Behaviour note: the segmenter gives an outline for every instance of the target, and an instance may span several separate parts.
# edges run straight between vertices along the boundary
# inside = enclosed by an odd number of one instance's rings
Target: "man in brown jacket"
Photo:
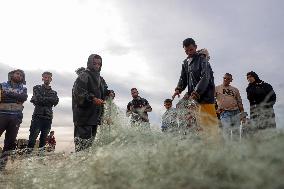
[[[220,118],[223,130],[223,134],[226,139],[231,133],[235,133],[236,135],[239,131],[239,127],[242,121],[246,120],[244,115],[245,115],[241,97],[238,89],[237,88],[230,85],[233,79],[231,74],[230,73],[226,73],[223,78],[223,84],[216,86],[215,91],[215,95],[218,107],[218,108],[217,112],[220,114]]]

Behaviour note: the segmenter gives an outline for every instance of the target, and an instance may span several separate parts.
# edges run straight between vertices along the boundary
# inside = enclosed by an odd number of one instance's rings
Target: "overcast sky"
[[[282,59],[284,52],[282,45],[284,41],[284,27],[281,20],[284,16],[284,1],[280,0],[223,1],[198,0],[150,0],[139,1],[123,0],[76,0],[50,0],[46,1],[32,0],[0,0],[0,81],[7,81],[7,72],[15,68],[20,68],[26,72],[28,93],[31,98],[32,86],[41,83],[41,73],[46,70],[54,72],[52,87],[59,92],[60,102],[58,106],[54,108],[55,112],[53,127],[63,126],[73,130],[71,106],[71,89],[76,76],[74,70],[79,67],[86,66],[88,56],[92,53],[99,53],[103,58],[102,75],[110,87],[116,91],[116,103],[123,109],[131,98],[129,88],[137,87],[141,96],[148,99],[154,110],[150,115],[150,121],[158,126],[163,110],[163,99],[171,97],[179,77],[182,61],[186,57],[182,47],[182,41],[189,36],[195,39],[199,48],[208,48],[211,58],[210,62],[213,68],[216,85],[221,84],[224,73],[228,72],[233,74],[234,80],[232,84],[240,89],[246,111],[248,111],[248,102],[245,91],[247,85],[246,72],[253,70],[259,74],[260,78],[273,86],[277,94],[278,100],[275,107],[277,115],[278,126],[284,126],[284,122],[281,116],[284,112],[284,78],[283,74],[284,66]],[[33,106],[27,100],[24,111],[25,115],[22,127],[29,127]]]

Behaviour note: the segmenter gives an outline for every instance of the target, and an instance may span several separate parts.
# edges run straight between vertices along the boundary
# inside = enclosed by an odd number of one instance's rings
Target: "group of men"
[[[171,111],[172,99],[179,95],[187,88],[187,92],[183,98],[192,103],[188,106],[189,112],[193,109],[197,114],[188,116],[188,123],[194,119],[202,132],[207,134],[208,137],[217,137],[219,122],[217,118],[217,113],[219,113],[224,131],[229,130],[233,127],[240,124],[241,121],[245,121],[245,115],[240,94],[237,88],[230,85],[233,79],[231,74],[227,73],[224,76],[223,84],[215,87],[213,73],[212,69],[209,63],[209,53],[205,50],[197,51],[197,46],[195,42],[192,38],[188,38],[183,41],[183,47],[187,56],[182,65],[182,69],[178,84],[174,91],[172,98],[165,101],[165,105],[167,112]],[[74,83],[72,90],[72,105],[74,128],[74,140],[76,152],[89,148],[92,144],[95,138],[98,126],[101,125],[104,112],[104,104],[108,98],[114,99],[115,94],[113,90],[109,90],[106,82],[100,74],[102,66],[102,56],[95,54],[91,54],[88,59],[86,68],[81,68],[76,71],[78,76]],[[5,130],[6,132],[3,152],[0,160],[5,163],[7,159],[7,152],[15,148],[15,142],[23,116],[23,104],[28,98],[26,86],[24,88],[25,80],[25,75],[23,71],[18,69],[13,71],[8,74],[8,82],[1,83],[0,122],[0,137]],[[29,152],[33,149],[36,139],[41,131],[39,147],[41,148],[45,146],[47,136],[50,130],[53,116],[52,108],[58,104],[59,100],[56,91],[52,90],[50,84],[52,80],[52,73],[45,71],[42,75],[43,84],[34,86],[31,101],[35,106],[31,122],[28,146]],[[251,106],[251,118],[255,119],[258,124],[263,117],[272,119],[272,124],[259,126],[260,128],[275,127],[273,106],[276,100],[276,95],[271,86],[258,78],[257,73],[250,72],[246,75],[249,82],[247,89],[248,98]],[[136,88],[132,88],[131,93],[133,100],[128,103],[126,114],[131,117],[131,121],[134,125],[137,123],[147,123],[143,125],[149,128],[149,121],[148,114],[152,109],[147,100],[139,96],[139,92]],[[167,131],[167,126],[163,123],[162,130]],[[260,116],[261,110],[267,110],[265,114]],[[217,102],[218,108],[216,113],[215,102]],[[173,122],[169,125],[175,125]]]
[[[113,99],[115,95],[114,91],[108,89],[108,85],[104,79],[100,74],[101,69],[102,65],[102,56],[95,54],[89,56],[87,64],[87,68],[81,68],[76,71],[78,76],[73,86],[72,93],[72,105],[73,113],[74,129],[74,133],[75,151],[80,151],[89,148],[92,144],[95,138],[97,131],[98,126],[102,124],[102,118],[105,112],[104,105],[108,99]],[[146,99],[140,97],[137,89],[132,87],[131,92],[133,99],[127,106],[127,115],[130,116],[131,114],[131,122],[134,124],[138,122],[141,123],[149,123],[148,114],[146,113],[152,111],[151,107]]]
[[[230,85],[233,79],[231,73],[226,73],[223,78],[223,84],[215,87],[213,72],[209,62],[210,57],[207,50],[201,50],[197,51],[197,46],[195,42],[192,38],[188,38],[183,41],[183,47],[187,56],[183,63],[180,78],[172,98],[165,101],[165,106],[167,110],[163,116],[162,131],[168,130],[167,125],[179,127],[173,120],[171,116],[175,116],[172,109],[172,99],[179,95],[187,88],[187,91],[184,97],[185,101],[189,102],[186,106],[189,112],[186,116],[187,121],[183,119],[187,126],[198,125],[197,130],[203,132],[207,138],[216,138],[219,134],[219,120],[216,118],[219,113],[224,135],[226,137],[230,131],[235,133],[241,122],[246,122],[246,114],[243,107],[241,97],[238,89]],[[107,85],[104,79],[100,76],[100,72],[102,64],[102,58],[98,55],[91,55],[88,60],[87,69],[81,69],[77,79],[74,84],[72,93],[73,105],[73,115],[75,128],[74,132],[75,142],[75,150],[79,151],[90,147],[96,135],[98,125],[101,125],[101,120],[104,110],[103,106],[110,93]],[[276,96],[272,86],[260,80],[255,72],[249,72],[247,76],[249,83],[247,89],[248,97],[251,107],[251,122],[255,121],[258,128],[276,127],[273,106],[276,100]],[[131,93],[133,100],[129,102],[127,106],[126,115],[131,117],[131,123],[145,128],[149,128],[149,121],[148,114],[152,109],[148,101],[140,96],[137,88],[132,88]],[[263,114],[263,109],[268,110],[265,114],[266,118],[270,118],[270,124],[260,125],[263,121],[258,114]],[[218,107],[216,110],[216,103]]]
[[[226,73],[223,78],[223,84],[219,85],[215,87],[213,73],[212,69],[208,61],[210,57],[207,50],[203,50],[197,51],[197,46],[195,42],[192,38],[188,38],[183,41],[183,47],[188,57],[183,62],[181,74],[179,81],[172,98],[164,100],[164,105],[167,110],[163,116],[162,129],[164,131],[173,126],[178,125],[174,123],[176,114],[172,107],[172,100],[183,91],[184,91],[187,86],[188,90],[183,99],[199,104],[193,110],[189,110],[192,106],[187,107],[189,112],[196,111],[197,123],[200,128],[209,136],[214,137],[217,135],[219,126],[217,118],[217,115],[219,115],[224,138],[228,138],[229,134],[239,133],[239,126],[247,121],[239,90],[237,88],[230,85],[233,80],[232,74]],[[271,85],[259,79],[258,75],[252,71],[247,73],[247,79],[249,83],[248,87],[246,89],[247,93],[247,97],[250,103],[250,125],[257,129],[276,128],[275,117],[273,107],[276,101],[276,95]],[[186,119],[188,123],[194,117],[190,116]]]
[[[18,69],[12,71],[8,73],[8,81],[0,84],[1,89],[0,108],[0,137],[6,130],[4,142],[4,147],[1,155],[0,168],[5,167],[9,153],[10,151],[15,149],[17,143],[15,143],[20,125],[22,121],[23,116],[22,112],[24,108],[23,103],[28,99],[27,90],[25,86],[26,83],[25,78],[25,74],[23,70]],[[56,91],[52,90],[50,83],[52,80],[52,73],[48,72],[43,72],[42,77],[43,85],[37,85],[33,87],[33,95],[31,99],[31,103],[35,106],[31,122],[29,138],[28,143],[28,153],[32,152],[36,142],[37,137],[41,132],[40,137],[39,148],[43,148],[45,146],[47,137],[50,131],[53,115],[52,107],[57,105],[59,100]]]

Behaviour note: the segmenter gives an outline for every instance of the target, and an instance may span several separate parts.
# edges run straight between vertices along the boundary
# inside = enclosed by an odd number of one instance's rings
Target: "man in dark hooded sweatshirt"
[[[77,152],[89,148],[92,144],[95,138],[98,126],[101,122],[101,118],[103,111],[104,100],[108,91],[106,82],[102,78],[100,75],[102,64],[102,57],[96,54],[93,54],[89,56],[87,64],[87,69],[83,70],[83,69],[78,72],[78,77],[75,82],[73,86],[72,93],[72,104],[74,128],[74,133],[75,151]]]
[[[5,168],[6,163],[8,159],[9,151],[14,150],[16,146],[15,142],[18,132],[23,116],[22,112],[24,108],[23,103],[28,99],[27,90],[24,86],[25,82],[25,73],[21,70],[18,69],[13,71],[9,72],[8,77],[8,82],[4,82],[0,84],[1,88],[0,111],[0,136],[6,131],[3,150],[0,161],[0,170]]]
[[[273,107],[276,101],[276,95],[271,85],[259,79],[259,76],[254,72],[252,71],[247,73],[247,79],[249,83],[247,89],[246,87],[247,97],[250,103],[250,116],[252,124],[258,128],[258,129],[275,128],[276,128],[275,116]]]

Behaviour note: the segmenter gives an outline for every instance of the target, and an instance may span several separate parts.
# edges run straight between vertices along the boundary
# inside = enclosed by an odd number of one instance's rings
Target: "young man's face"
[[[255,78],[253,76],[249,75],[247,77],[248,82],[251,83],[255,82]]]
[[[102,63],[101,59],[94,58],[93,65],[94,65],[94,69],[97,71],[100,71],[102,64]]]
[[[189,56],[187,57],[192,57],[196,52],[197,46],[195,46],[192,44],[188,45],[190,46],[184,47],[185,53]]]
[[[170,109],[172,107],[172,103],[168,102],[166,102],[165,104],[164,102],[164,106],[167,110]]]
[[[224,75],[223,80],[223,85],[227,86],[231,84],[230,83],[232,82],[232,77],[229,75]]]
[[[52,80],[52,79],[51,75],[47,74],[44,74],[42,77],[42,81],[43,81],[45,85],[49,85]]]
[[[13,73],[12,78],[11,78],[13,82],[18,83],[20,83],[23,79],[23,73],[19,71],[17,71]]]
[[[131,91],[131,94],[133,98],[137,98],[139,93],[138,92],[138,91],[134,89],[134,90]]]

